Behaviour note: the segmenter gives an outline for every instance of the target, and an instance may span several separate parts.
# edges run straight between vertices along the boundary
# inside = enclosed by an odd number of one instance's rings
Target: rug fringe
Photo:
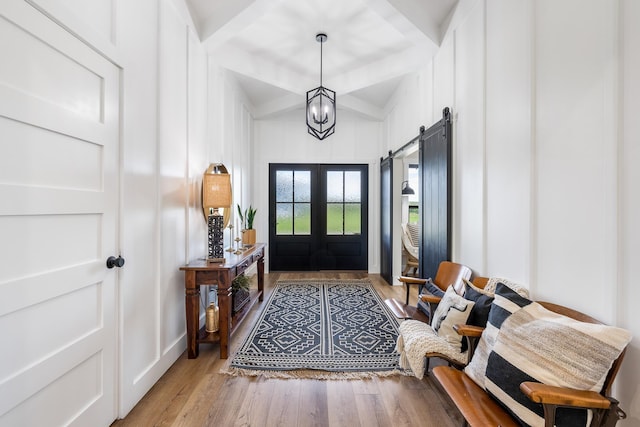
[[[311,283],[345,283],[368,284],[372,284],[371,279],[367,278],[361,278],[341,279],[333,278],[317,279],[310,278],[312,279],[281,279],[277,280],[276,285],[281,284],[288,284]]]
[[[261,376],[268,379],[305,379],[328,380],[358,380],[397,376],[413,376],[412,372],[401,370],[379,371],[347,372],[337,372],[314,370],[296,370],[286,371],[264,370],[250,370],[232,367],[220,368],[219,373],[232,376],[251,377]]]

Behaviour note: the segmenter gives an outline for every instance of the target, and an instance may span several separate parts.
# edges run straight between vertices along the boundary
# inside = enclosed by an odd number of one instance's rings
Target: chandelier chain
[[[321,54],[320,59],[320,86],[323,86],[323,44],[324,44],[322,40],[320,43]]]

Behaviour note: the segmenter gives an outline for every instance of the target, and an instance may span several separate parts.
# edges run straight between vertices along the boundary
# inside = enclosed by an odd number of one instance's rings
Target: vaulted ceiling
[[[426,65],[438,49],[443,33],[458,0],[187,0],[189,9],[202,41],[215,63],[232,71],[254,107],[256,118],[264,117],[288,110],[305,107],[305,92],[318,86],[320,77],[320,44],[316,40],[316,33],[323,32],[329,36],[323,47],[323,85],[337,92],[338,107],[353,110],[370,117],[380,119],[385,105],[402,78]]]

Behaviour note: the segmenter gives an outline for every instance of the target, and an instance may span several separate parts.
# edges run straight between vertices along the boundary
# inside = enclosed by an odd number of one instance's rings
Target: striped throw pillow
[[[525,424],[535,426],[544,426],[544,415],[542,405],[531,402],[519,389],[520,382],[531,381],[562,387],[600,392],[612,364],[631,340],[631,334],[623,329],[605,325],[581,322],[550,311],[537,303],[532,303],[509,316],[502,325],[487,364],[485,382],[486,390],[504,405]],[[589,426],[591,413],[581,409],[558,408],[556,415],[556,426]]]
[[[485,375],[489,355],[493,349],[498,333],[503,322],[514,312],[527,305],[531,304],[532,301],[522,296],[514,290],[502,283],[498,283],[495,289],[494,301],[492,302],[488,317],[488,321],[469,364],[464,369],[465,373],[475,382],[484,389]]]

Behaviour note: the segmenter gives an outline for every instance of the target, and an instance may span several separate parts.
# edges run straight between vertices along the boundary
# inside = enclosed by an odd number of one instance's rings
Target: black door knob
[[[107,268],[111,269],[112,268],[116,267],[120,268],[121,267],[125,264],[125,259],[120,256],[117,257],[111,256],[107,259],[106,264]]]

